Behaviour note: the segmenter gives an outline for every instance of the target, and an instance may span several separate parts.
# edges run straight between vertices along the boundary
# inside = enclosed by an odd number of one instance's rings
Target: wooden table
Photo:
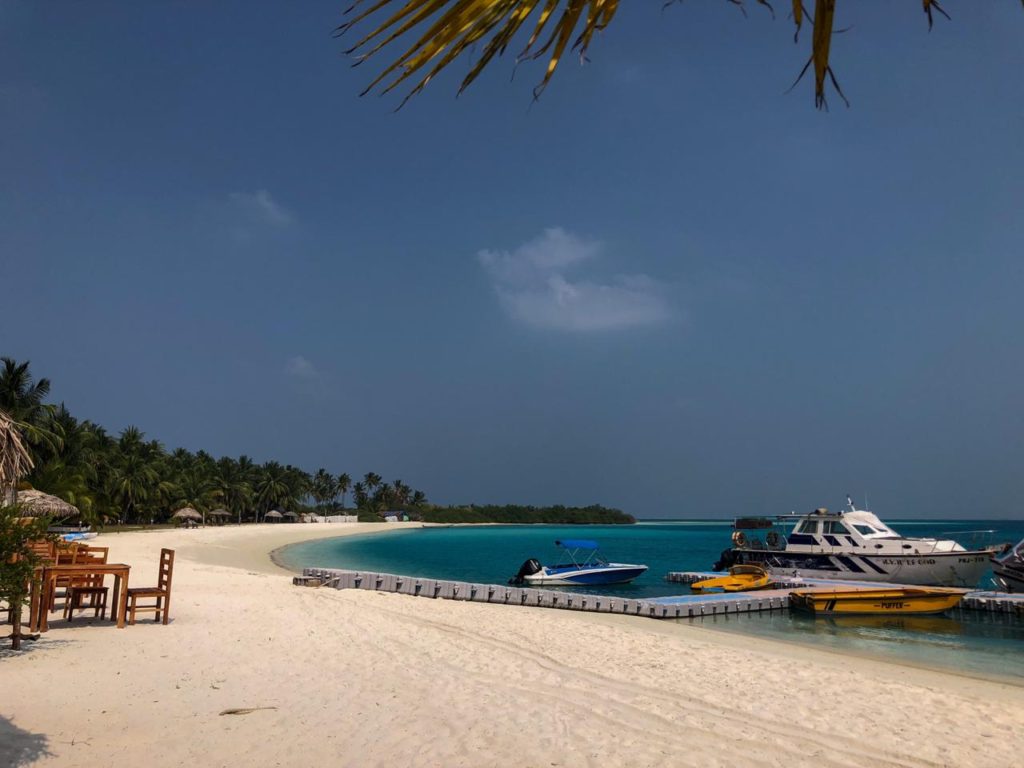
[[[116,618],[118,628],[124,628],[127,609],[127,594],[130,566],[126,564],[81,563],[77,564],[51,565],[45,566],[42,571],[40,600],[36,618],[37,626],[31,627],[32,631],[44,632],[48,630],[48,610],[59,577],[83,577],[112,575],[114,580],[111,621]]]

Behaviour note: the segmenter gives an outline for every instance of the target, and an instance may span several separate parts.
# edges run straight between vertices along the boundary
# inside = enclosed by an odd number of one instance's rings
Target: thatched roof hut
[[[185,507],[175,512],[172,516],[172,519],[189,520],[203,520],[202,515],[192,507]]]
[[[23,514],[34,517],[49,516],[56,518],[66,518],[80,515],[79,509],[73,505],[58,497],[35,490],[18,491],[17,500]]]
[[[271,510],[264,515],[264,520],[271,519],[278,520],[283,517],[282,513],[276,510]]]
[[[209,517],[230,517],[232,513],[225,509],[221,508],[207,513]]]
[[[16,500],[15,490],[19,479],[28,474],[33,469],[33,462],[25,446],[21,435],[14,421],[4,412],[0,410],[0,504]]]

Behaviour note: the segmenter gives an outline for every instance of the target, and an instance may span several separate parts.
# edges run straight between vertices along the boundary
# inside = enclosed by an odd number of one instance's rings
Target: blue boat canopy
[[[600,547],[596,541],[579,539],[568,539],[566,540],[556,540],[555,545],[567,549],[583,549],[596,550]]]

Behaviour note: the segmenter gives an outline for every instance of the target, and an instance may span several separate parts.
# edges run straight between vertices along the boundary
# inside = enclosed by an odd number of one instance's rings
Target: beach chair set
[[[106,619],[108,606],[120,629],[127,623],[134,624],[139,613],[155,613],[154,619],[164,625],[168,623],[175,550],[161,549],[156,587],[128,587],[129,565],[108,563],[109,547],[92,546],[81,542],[62,542],[40,541],[32,543],[31,548],[43,561],[38,570],[33,588],[32,629],[40,631],[48,630],[48,614],[55,610],[58,597],[63,598],[63,618],[70,622],[77,611],[92,609],[94,618]],[[114,576],[114,603],[108,601],[110,590],[104,583],[107,575]]]

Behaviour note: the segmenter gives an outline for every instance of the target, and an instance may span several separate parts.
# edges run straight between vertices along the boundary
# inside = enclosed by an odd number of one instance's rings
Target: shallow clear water
[[[281,556],[290,567],[335,567],[483,583],[504,583],[529,556],[550,563],[559,555],[552,542],[561,538],[587,538],[599,541],[604,555],[611,561],[648,564],[650,570],[631,584],[592,589],[597,592],[635,598],[676,595],[687,592],[686,586],[664,582],[667,571],[707,570],[729,544],[731,521],[658,521],[629,526],[495,526],[409,529],[374,535],[318,540],[289,548]],[[789,613],[753,614],[705,619],[719,629],[812,644],[816,646],[995,677],[1024,685],[1024,622],[1006,617],[963,612],[954,617],[872,617],[817,619]],[[994,541],[1017,541],[1024,537],[1024,521],[974,521],[887,521],[898,531],[909,536],[948,536],[969,545],[969,530],[994,529]],[[980,586],[991,588],[988,575]]]

